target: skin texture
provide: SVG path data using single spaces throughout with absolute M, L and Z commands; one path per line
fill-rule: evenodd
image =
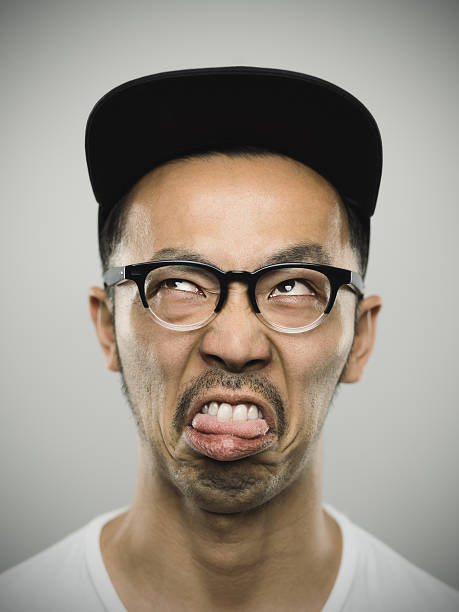
M 128 610 L 152 610 L 152 601 L 160 610 L 321 610 L 333 586 L 339 567 L 342 543 L 338 526 L 322 509 L 321 429 L 338 382 L 358 382 L 374 344 L 376 318 L 382 302 L 378 296 L 365 297 L 360 305 L 354 337 L 356 295 L 346 289 L 341 289 L 331 313 L 323 324 L 304 334 L 283 334 L 265 327 L 252 311 L 244 283 L 232 283 L 225 307 L 207 327 L 189 332 L 176 332 L 160 327 L 142 305 L 134 282 L 127 282 L 115 288 L 115 322 L 112 318 L 112 304 L 102 288 L 90 288 L 90 310 L 108 369 L 121 372 L 137 425 L 139 462 L 135 498 L 129 511 L 107 524 L 101 534 L 102 555 L 115 588 Z M 195 251 L 223 270 L 253 270 L 263 265 L 273 252 L 305 242 L 319 244 L 329 253 L 330 264 L 357 271 L 357 257 L 349 245 L 346 213 L 333 187 L 312 170 L 298 162 L 273 155 L 249 158 L 217 155 L 204 159 L 174 161 L 150 172 L 132 189 L 125 236 L 110 265 L 126 265 L 150 260 L 160 249 L 181 248 Z M 266 451 L 236 461 L 220 462 L 199 454 L 184 443 L 183 429 L 190 404 L 204 390 L 247 390 L 271 404 L 279 424 L 278 441 Z

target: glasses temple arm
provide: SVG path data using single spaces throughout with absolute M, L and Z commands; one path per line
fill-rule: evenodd
M 364 283 L 362 278 L 360 274 L 356 272 L 351 272 L 351 280 L 349 284 L 348 282 L 348 285 L 355 293 L 361 297 L 363 297 L 364 293 Z
M 120 267 L 114 267 L 107 270 L 103 276 L 104 284 L 107 289 L 111 287 L 124 280 L 125 280 L 125 267 L 124 266 Z

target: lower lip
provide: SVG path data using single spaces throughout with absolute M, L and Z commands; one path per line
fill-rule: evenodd
M 188 425 L 184 431 L 184 437 L 186 442 L 195 450 L 202 454 L 214 459 L 221 461 L 231 461 L 243 458 L 260 452 L 271 446 L 277 440 L 277 434 L 270 432 L 252 439 L 241 438 L 235 435 L 229 434 L 215 434 L 203 433 Z

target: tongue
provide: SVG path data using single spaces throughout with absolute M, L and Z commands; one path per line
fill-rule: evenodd
M 242 438 L 249 439 L 266 434 L 269 429 L 267 422 L 263 419 L 256 419 L 244 421 L 218 421 L 216 416 L 212 416 L 207 414 L 199 413 L 194 417 L 192 424 L 193 428 L 203 433 L 220 434 L 230 434 Z

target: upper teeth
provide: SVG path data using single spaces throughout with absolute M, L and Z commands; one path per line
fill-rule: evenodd
M 260 409 L 254 404 L 246 405 L 248 404 L 240 404 L 233 406 L 228 403 L 221 403 L 214 401 L 203 406 L 201 412 L 213 416 L 217 416 L 217 421 L 244 421 L 256 419 L 263 419 L 263 415 Z

